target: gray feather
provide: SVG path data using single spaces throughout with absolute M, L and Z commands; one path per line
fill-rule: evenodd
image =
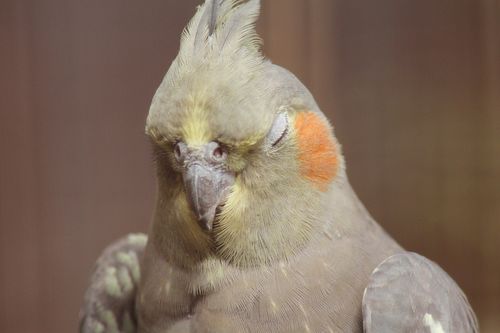
M 221 0 L 213 0 L 210 12 L 210 19 L 208 23 L 208 26 L 209 36 L 212 35 L 215 29 L 217 21 L 219 9 L 220 9 Z M 208 8 L 207 11 L 208 13 Z
M 420 333 L 479 332 L 477 320 L 465 295 L 452 279 L 438 265 L 422 256 L 414 253 L 407 252 L 389 257 L 375 269 L 371 276 L 370 281 L 363 298 L 364 333 L 382 333 L 411 332 Z
M 217 18 L 216 16 L 219 11 L 217 7 L 221 4 L 220 0 L 206 0 L 203 9 L 203 13 L 201 17 L 195 34 L 194 43 L 195 50 L 199 49 L 199 48 L 205 44 L 207 38 L 212 34 L 215 29 Z
M 216 39 L 219 50 L 221 50 L 227 45 L 229 41 L 244 42 L 243 44 L 253 44 L 252 42 L 258 40 L 255 30 L 254 24 L 259 14 L 260 6 L 260 0 L 254 0 L 244 1 L 236 0 L 207 0 L 201 8 L 202 13 L 195 29 L 193 44 L 194 50 L 194 54 L 199 54 L 206 48 L 208 39 L 213 35 Z M 245 41 L 245 37 L 250 37 Z
M 84 304 L 80 313 L 80 333 L 136 333 L 135 297 L 137 285 L 140 278 L 140 269 L 139 264 L 148 238 L 142 234 L 135 234 L 124 238 L 110 245 L 98 259 L 95 270 L 92 276 L 90 285 L 85 295 Z
M 240 5 L 234 9 L 234 13 L 229 17 L 225 25 L 224 30 L 221 34 L 220 39 L 220 47 L 223 48 L 229 40 L 235 40 L 239 42 L 254 29 L 254 25 L 259 15 L 260 9 L 260 0 L 250 0 Z M 251 39 L 251 41 L 259 40 L 256 34 Z

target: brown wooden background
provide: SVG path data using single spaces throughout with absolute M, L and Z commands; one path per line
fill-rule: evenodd
M 323 110 L 330 116 L 345 151 L 350 178 L 357 192 L 379 222 L 406 247 L 438 261 L 464 288 L 479 315 L 484 332 L 500 332 L 500 2 L 496 0 L 263 0 L 263 15 L 258 26 L 265 40 L 265 51 L 275 62 L 291 69 L 311 88 Z M 177 51 L 180 32 L 200 0 L 85 0 L 0 0 L 0 332 L 18 333 L 75 332 L 82 295 L 95 258 L 107 243 L 129 231 L 144 231 L 148 226 L 153 201 L 154 183 L 150 153 L 143 129 L 150 99 Z

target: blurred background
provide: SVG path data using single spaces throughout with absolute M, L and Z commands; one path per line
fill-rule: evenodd
M 478 315 L 483 332 L 500 332 L 500 2 L 496 0 L 263 0 L 263 13 L 258 25 L 265 42 L 264 51 L 273 61 L 292 70 L 311 89 L 323 111 L 330 117 L 344 150 L 351 183 L 374 217 L 406 248 L 423 254 L 442 265 L 465 291 Z M 153 165 L 149 146 L 143 131 L 150 100 L 178 49 L 179 35 L 201 0 L 86 0 L 0 0 L 0 331 L 12 333 L 76 332 L 78 312 L 95 259 L 109 242 L 129 232 L 148 230 L 155 189 Z

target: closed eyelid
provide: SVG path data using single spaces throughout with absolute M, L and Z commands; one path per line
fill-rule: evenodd
M 276 117 L 265 139 L 266 141 L 266 146 L 270 147 L 274 147 L 279 144 L 288 132 L 289 126 L 289 121 L 287 113 L 279 113 Z

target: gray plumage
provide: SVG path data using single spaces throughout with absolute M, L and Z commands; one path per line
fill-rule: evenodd
M 477 320 L 468 302 L 466 297 L 449 275 L 433 262 L 417 254 L 407 252 L 389 257 L 380 264 L 371 275 L 369 284 L 365 291 L 363 299 L 363 309 L 364 329 L 365 333 L 396 332 L 434 333 L 455 332 L 479 332 Z
M 84 305 L 80 314 L 80 333 L 87 333 L 136 333 L 136 328 L 135 298 L 137 285 L 140 279 L 140 266 L 139 261 L 142 257 L 147 240 L 147 236 L 140 234 L 130 234 L 130 235 L 112 244 L 104 250 L 96 263 L 89 287 L 84 298 Z

